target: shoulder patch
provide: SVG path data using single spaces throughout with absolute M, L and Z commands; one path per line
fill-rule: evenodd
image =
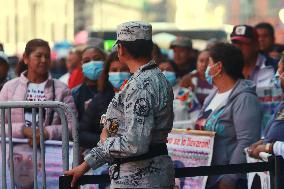
M 143 116 L 145 117 L 149 116 L 150 108 L 150 104 L 148 100 L 144 98 L 139 98 L 141 99 L 137 99 L 134 106 L 134 113 L 139 116 Z

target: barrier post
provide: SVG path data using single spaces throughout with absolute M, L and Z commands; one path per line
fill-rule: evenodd
M 6 175 L 6 144 L 5 140 L 6 142 L 5 125 L 5 109 L 3 108 L 1 108 L 1 121 L 2 119 L 1 124 L 1 142 L 2 158 L 2 189 L 6 189 L 7 188 Z M 5 142 L 2 142 L 3 141 Z
M 70 184 L 72 180 L 72 177 L 70 176 L 60 176 L 59 179 L 59 189 L 71 189 Z
M 284 185 L 283 178 L 284 180 L 283 173 L 284 168 L 283 162 L 284 162 L 282 157 L 280 156 L 275 156 L 274 159 L 274 189 L 282 189 Z
M 274 156 L 270 156 L 269 158 L 268 156 L 268 161 L 271 165 L 270 169 L 267 171 L 269 171 L 270 179 L 270 188 L 273 189 L 274 189 L 275 184 L 274 181 L 275 175 L 274 177 L 275 171 L 274 172 L 275 166 L 275 158 Z

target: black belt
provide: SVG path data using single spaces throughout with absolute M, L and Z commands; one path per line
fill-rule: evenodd
M 120 166 L 120 165 L 125 163 L 139 161 L 148 159 L 163 155 L 168 155 L 168 152 L 166 143 L 160 143 L 162 144 L 157 144 L 150 146 L 148 152 L 144 154 L 137 156 L 125 158 L 115 158 L 113 163 L 111 164 L 115 166 L 112 174 L 111 179 L 115 180 L 119 178 Z

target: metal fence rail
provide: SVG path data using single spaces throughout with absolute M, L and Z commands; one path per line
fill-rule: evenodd
M 69 136 L 68 125 L 66 117 L 71 118 L 73 123 L 75 127 L 72 128 L 73 146 L 73 166 L 79 165 L 79 155 L 78 130 L 78 126 L 75 114 L 73 110 L 69 106 L 64 103 L 56 101 L 30 102 L 32 101 L 10 101 L 6 102 L 0 102 L 1 116 L 1 141 L 5 141 L 5 142 L 1 142 L 2 152 L 2 189 L 7 189 L 6 172 L 6 135 L 5 127 L 8 126 L 9 155 L 10 164 L 10 168 L 11 188 L 15 188 L 14 179 L 13 147 L 12 136 L 13 124 L 11 120 L 11 109 L 16 108 L 32 108 L 32 119 L 33 141 L 32 139 L 33 147 L 33 151 L 34 185 L 34 189 L 38 189 L 37 174 L 37 159 L 36 124 L 36 109 L 40 110 L 39 111 L 39 124 L 38 124 L 40 135 L 40 152 L 42 168 L 43 178 L 42 177 L 43 188 L 47 188 L 46 185 L 45 157 L 44 131 L 43 121 L 43 108 L 49 108 L 54 109 L 58 114 L 61 120 L 62 130 L 62 147 L 63 171 L 68 170 L 69 168 Z M 4 123 L 6 119 L 7 123 Z
M 283 170 L 284 172 L 284 161 L 282 157 L 276 156 L 272 156 L 268 158 L 268 162 L 249 163 L 237 164 L 224 165 L 212 166 L 189 167 L 181 168 L 175 168 L 175 177 L 178 178 L 187 177 L 204 176 L 224 174 L 246 173 L 253 172 L 258 172 L 269 171 L 271 179 L 271 189 L 282 189 L 284 185 L 283 179 L 284 177 Z M 78 179 L 78 185 L 93 184 L 109 183 L 110 179 L 108 175 L 85 175 Z M 61 176 L 59 179 L 59 189 L 71 189 L 71 186 L 70 186 L 72 178 L 71 176 Z

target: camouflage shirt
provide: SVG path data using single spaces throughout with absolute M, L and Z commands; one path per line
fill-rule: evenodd
M 99 142 L 97 147 L 93 148 L 89 154 L 85 157 L 85 161 L 94 169 L 105 163 L 111 163 L 114 158 L 123 158 L 141 155 L 147 153 L 150 145 L 161 143 L 166 143 L 167 137 L 172 128 L 173 122 L 173 95 L 172 88 L 156 65 L 154 61 L 150 61 L 149 63 L 141 67 L 135 72 L 121 91 L 116 94 L 109 106 L 106 115 L 106 121 L 104 127 L 109 131 L 109 136 L 104 143 Z M 118 179 L 112 180 L 112 188 L 171 188 L 174 184 L 174 171 L 173 164 L 169 156 L 165 155 L 144 160 L 121 164 Z M 109 168 L 112 175 L 113 166 Z

